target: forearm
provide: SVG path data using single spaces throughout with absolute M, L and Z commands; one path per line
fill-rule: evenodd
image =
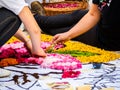
M 25 33 L 21 31 L 21 30 L 20 28 L 15 34 L 14 36 L 20 40 L 21 41 L 25 43 L 27 43 L 30 39 L 24 34 Z
M 24 7 L 22 11 L 19 15 L 19 16 L 21 19 L 23 23 L 28 31 L 28 32 L 30 35 L 31 41 L 32 39 L 33 48 L 36 49 L 39 47 L 40 47 L 40 29 L 33 16 L 28 7 Z
M 69 38 L 70 39 L 74 38 L 86 32 L 96 25 L 98 22 L 100 18 L 100 13 L 97 9 L 95 13 L 91 13 L 91 11 L 88 12 L 76 25 L 71 29 L 67 32 L 66 32 Z M 93 10 L 92 12 L 94 12 Z

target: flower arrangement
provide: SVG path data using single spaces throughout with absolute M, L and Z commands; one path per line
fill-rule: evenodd
M 63 14 L 64 12 L 64 14 L 73 12 L 74 11 L 80 9 L 85 9 L 89 6 L 88 5 L 87 1 L 83 0 L 79 1 L 65 1 L 50 3 L 43 3 L 44 9 L 45 7 L 46 15 L 51 16 L 52 15 Z
M 47 57 L 45 58 L 32 56 L 30 52 L 28 51 L 23 42 L 16 41 L 16 42 L 11 43 L 3 45 L 0 49 L 1 53 L 0 54 L 0 59 L 9 58 L 16 58 L 19 63 L 33 63 L 41 65 L 41 67 L 46 68 L 48 68 L 60 70 L 72 70 L 77 69 L 82 67 L 80 61 L 70 55 L 59 54 L 55 53 L 47 53 Z M 41 45 L 42 48 L 45 49 L 50 46 L 50 43 L 48 42 L 42 42 Z M 55 47 L 56 49 L 61 48 L 62 45 L 58 46 L 60 45 L 55 45 Z M 9 60 L 11 59 L 7 60 L 7 61 L 11 61 Z
M 68 71 L 64 71 L 62 75 L 62 78 L 73 78 L 78 77 L 81 72 L 79 71 L 74 71 L 70 70 Z
M 72 8 L 80 6 L 78 5 L 80 4 L 75 2 L 73 3 L 68 3 L 65 2 L 61 3 L 54 3 L 56 4 L 50 3 L 50 4 L 43 6 L 46 8 Z
M 76 55 L 75 59 L 76 57 L 79 61 L 80 59 L 80 62 L 84 63 L 95 62 L 106 62 L 120 58 L 120 54 L 118 54 L 114 52 L 110 51 L 106 51 L 106 50 L 95 47 L 88 45 L 85 44 L 80 42 L 75 41 L 71 41 L 71 40 L 65 43 L 65 47 L 64 48 L 60 48 L 56 50 L 55 51 L 55 52 L 59 52 L 72 51 L 78 51 L 84 53 L 89 52 L 87 53 L 93 54 L 88 56 L 86 55 Z M 52 37 L 52 36 L 44 34 L 42 34 L 42 41 L 46 41 L 47 42 L 51 41 Z M 14 37 L 12 37 L 7 43 L 15 42 L 16 41 L 20 41 Z
M 4 67 L 14 65 L 18 64 L 18 61 L 14 58 L 4 58 L 6 59 L 2 59 L 0 62 L 0 67 Z
M 70 55 L 59 54 L 53 53 L 52 54 L 48 54 L 48 55 L 49 56 L 44 59 L 42 65 L 41 63 L 41 67 L 50 68 L 60 70 L 73 70 L 77 69 L 82 68 L 82 66 L 79 60 L 78 60 Z
M 109 51 L 95 47 L 88 45 L 85 44 L 80 42 L 74 41 L 71 41 L 71 40 L 65 43 L 66 47 L 58 49 L 56 52 L 61 52 L 62 50 L 62 52 L 70 50 L 69 51 L 79 50 L 77 51 L 84 52 L 90 52 L 91 54 L 95 54 L 93 55 L 88 56 L 84 55 L 79 55 L 75 57 L 79 60 L 81 60 L 79 61 L 83 63 L 96 62 L 101 62 L 99 63 L 104 62 L 106 62 L 120 58 L 120 54 L 110 51 Z M 42 41 L 50 41 L 52 38 L 52 36 L 44 34 L 42 34 Z
M 24 45 L 25 44 L 19 41 L 19 40 L 14 37 L 12 37 L 5 45 L 0 48 L 0 56 L 1 62 L 4 58 L 8 58 L 8 60 L 4 60 L 4 62 L 8 63 L 10 64 L 5 64 L 3 65 L 5 66 L 9 65 L 13 65 L 21 63 L 33 63 L 38 64 L 42 67 L 44 68 L 48 68 L 60 70 L 63 70 L 62 78 L 73 78 L 78 77 L 81 72 L 79 71 L 73 71 L 76 69 L 82 68 L 82 66 L 81 62 L 84 63 L 94 62 L 95 63 L 107 62 L 111 60 L 114 60 L 120 58 L 120 54 L 115 53 L 110 51 L 103 50 L 99 48 L 90 46 L 80 42 L 73 41 L 69 41 L 64 44 L 66 45 L 59 45 L 54 46 L 55 49 L 49 53 L 47 53 L 47 57 L 44 59 L 39 57 L 33 57 Z M 42 41 L 41 46 L 44 50 L 51 45 L 50 40 L 51 42 L 52 36 L 47 35 L 43 34 L 42 35 Z M 13 62 L 16 62 L 17 60 L 17 63 L 11 64 L 9 62 L 10 60 L 10 58 L 16 58 L 16 61 Z M 0 63 L 0 67 L 1 65 L 2 67 L 3 63 Z

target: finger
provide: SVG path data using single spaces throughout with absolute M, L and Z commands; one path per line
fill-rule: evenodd
M 61 39 L 63 38 L 59 37 L 55 40 L 55 43 L 60 44 L 64 42 L 65 41 Z
M 52 40 L 52 41 L 54 44 L 59 37 L 59 35 L 55 35 Z

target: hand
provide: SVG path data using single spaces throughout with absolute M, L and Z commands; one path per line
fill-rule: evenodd
M 68 34 L 66 33 L 60 33 L 62 34 L 57 34 L 53 37 L 52 42 L 56 44 L 62 44 L 67 41 L 71 39 L 70 38 Z
M 31 53 L 32 51 L 32 55 L 36 56 L 45 57 L 47 56 L 43 49 L 41 48 L 40 48 L 36 50 L 32 49 Z
M 32 44 L 30 39 L 26 41 L 25 40 L 25 44 L 30 51 L 32 51 Z
M 32 45 L 31 40 L 27 40 L 25 43 L 27 47 L 33 55 L 42 57 L 46 57 L 46 55 L 43 49 L 42 48 L 35 50 L 32 49 Z

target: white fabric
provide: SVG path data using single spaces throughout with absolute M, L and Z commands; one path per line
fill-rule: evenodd
M 33 2 L 33 1 L 39 1 L 40 3 L 43 3 L 43 0 L 0 0 L 0 8 L 4 7 L 4 8 L 7 8 L 8 10 L 10 10 L 15 13 L 17 16 L 20 13 L 24 6 L 29 6 L 30 7 L 31 2 Z M 46 0 L 46 3 L 47 3 L 53 0 Z M 63 1 L 63 0 L 60 0 Z M 55 0 L 54 1 L 55 1 Z M 57 1 L 57 0 L 56 0 Z
M 27 0 L 26 1 L 24 0 L 0 0 L 0 8 L 3 7 L 8 9 L 15 13 L 17 15 L 20 13 L 24 6 L 28 6 L 27 2 L 26 4 Z
M 35 1 L 40 1 L 38 2 L 43 3 L 43 0 L 26 0 L 30 8 L 31 8 L 30 4 Z M 65 1 L 63 0 L 46 0 L 46 4 L 47 3 L 55 1 L 53 2 L 61 1 Z
M 0 68 L 0 78 L 9 76 L 11 73 L 10 71 L 3 69 Z
M 24 64 L 13 66 L 5 67 L 5 69 L 7 69 L 11 71 L 11 75 L 8 77 L 4 78 L 0 78 L 0 90 L 54 90 L 52 89 L 47 88 L 47 83 L 60 82 L 69 82 L 72 87 L 75 88 L 79 86 L 86 85 L 90 85 L 92 86 L 92 90 L 100 90 L 104 88 L 115 88 L 111 90 L 120 90 L 120 59 L 105 63 L 107 64 L 102 64 L 102 67 L 99 69 L 93 69 L 92 64 L 83 64 L 81 69 L 77 71 L 81 71 L 81 73 L 78 77 L 74 78 L 61 78 L 61 75 L 63 75 L 59 73 L 63 71 L 59 70 L 57 70 L 45 68 L 40 68 L 40 66 L 38 65 L 27 64 L 29 65 Z M 16 75 L 19 76 L 18 79 L 19 84 L 15 83 L 13 79 L 14 75 L 15 77 Z M 26 79 L 29 81 L 24 84 L 23 85 L 24 81 L 24 74 L 25 72 L 27 76 Z M 38 73 L 39 77 L 39 79 L 35 78 L 33 75 L 34 73 Z M 85 89 L 79 89 L 82 90 L 87 90 Z M 71 90 L 75 90 L 77 89 L 73 89 Z M 59 74 L 54 74 L 57 73 Z M 110 90 L 112 89 L 107 89 Z M 47 74 L 49 75 L 46 75 Z

